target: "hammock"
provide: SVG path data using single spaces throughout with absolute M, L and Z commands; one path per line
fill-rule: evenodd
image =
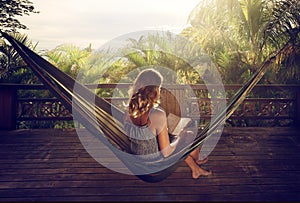
M 203 144 L 208 138 L 212 136 L 217 128 L 226 121 L 243 101 L 247 95 L 263 76 L 267 68 L 277 56 L 277 54 L 271 57 L 264 62 L 257 71 L 250 79 L 235 95 L 231 101 L 218 115 L 214 117 L 210 123 L 205 126 L 203 130 L 199 130 L 194 140 L 190 145 L 178 150 L 172 155 L 166 158 L 162 161 L 147 161 L 142 162 L 130 156 L 130 142 L 124 130 L 123 121 L 124 113 L 104 99 L 99 97 L 92 92 L 85 86 L 77 82 L 72 78 L 57 68 L 46 60 L 6 33 L 1 32 L 2 36 L 6 38 L 23 59 L 26 63 L 39 78 L 45 86 L 46 86 L 55 94 L 70 112 L 72 112 L 86 128 L 90 132 L 110 148 L 119 149 L 116 155 L 132 173 L 142 180 L 148 182 L 157 182 L 167 178 L 190 153 L 199 146 Z M 74 93 L 73 89 L 75 85 L 80 91 Z M 143 171 L 143 173 L 137 173 L 137 171 Z M 161 168 L 162 164 L 167 167 Z

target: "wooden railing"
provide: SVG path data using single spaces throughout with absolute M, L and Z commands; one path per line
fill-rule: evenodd
M 74 122 L 71 113 L 63 106 L 61 102 L 57 99 L 42 85 L 0 84 L 0 129 L 31 128 L 60 127 L 74 127 Z M 250 93 L 244 101 L 226 122 L 226 125 L 235 126 L 287 126 L 294 125 L 299 126 L 300 108 L 300 85 L 257 85 Z M 210 95 L 206 85 L 167 85 L 162 88 L 161 97 L 161 106 L 165 109 L 167 113 L 171 112 L 179 115 L 193 118 L 198 120 L 199 125 L 205 125 L 214 115 L 212 108 Z M 98 85 L 86 85 L 92 91 L 96 91 L 106 99 L 111 102 L 119 108 L 125 110 L 124 102 L 128 101 L 127 94 L 130 84 L 100 84 Z M 231 98 L 243 85 L 224 85 L 226 93 L 226 101 L 229 102 Z

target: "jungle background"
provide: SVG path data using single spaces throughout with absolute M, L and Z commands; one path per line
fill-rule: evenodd
M 275 62 L 270 65 L 270 69 L 259 83 L 262 84 L 300 84 L 300 4 L 298 0 L 206 0 L 200 1 L 187 18 L 190 25 L 183 29 L 179 35 L 191 42 L 195 46 L 189 46 L 182 50 L 183 54 L 194 53 L 186 56 L 191 63 L 196 66 L 200 58 L 203 63 L 205 53 L 214 64 L 220 74 L 224 84 L 244 84 L 260 66 L 267 59 L 274 53 L 279 53 Z M 30 29 L 17 20 L 17 16 L 28 15 L 40 12 L 35 10 L 33 3 L 29 1 L 1 1 L 0 27 L 2 31 L 8 32 L 19 40 L 75 79 L 82 73 L 81 80 L 87 84 L 110 83 L 118 83 L 121 79 L 126 82 L 122 76 L 138 68 L 152 65 L 172 68 L 177 74 L 176 84 L 204 84 L 203 79 L 186 63 L 175 56 L 152 51 L 154 47 L 161 47 L 165 50 L 170 49 L 170 43 L 166 43 L 165 39 L 155 34 L 137 39 L 129 39 L 129 48 L 135 49 L 135 52 L 123 56 L 109 68 L 103 66 L 109 54 L 104 51 L 94 50 L 92 44 L 87 44 L 86 48 L 81 48 L 71 44 L 58 45 L 54 50 L 38 50 L 38 43 L 34 44 L 27 35 L 21 33 L 23 29 Z M 39 80 L 31 71 L 20 57 L 7 41 L 1 38 L 0 43 L 0 83 L 40 84 Z M 20 98 L 32 97 L 47 98 L 52 94 L 48 91 L 28 90 L 23 90 L 18 93 Z M 73 124 L 68 123 L 47 122 L 42 126 L 62 127 Z M 106 96 L 112 94 L 108 90 L 96 92 L 101 96 Z M 32 123 L 28 122 L 19 125 L 25 128 L 33 127 Z M 105 71 L 101 78 L 96 76 L 99 71 Z M 128 77 L 127 82 L 132 82 L 133 78 Z M 200 67 L 201 71 L 206 72 L 205 67 Z M 261 91 L 262 95 L 267 93 Z M 230 97 L 233 93 L 228 93 Z M 203 65 L 199 62 L 199 66 Z

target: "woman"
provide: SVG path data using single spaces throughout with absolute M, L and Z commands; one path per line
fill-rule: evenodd
M 179 139 L 171 143 L 169 138 L 166 113 L 159 106 L 160 94 L 160 90 L 163 79 L 162 75 L 154 69 L 150 68 L 141 71 L 134 82 L 130 93 L 130 97 L 128 107 L 128 111 L 125 116 L 125 129 L 128 135 L 131 139 L 131 149 L 134 154 L 139 155 L 154 155 L 160 152 L 163 157 L 168 157 L 174 152 L 178 144 Z M 207 162 L 207 159 L 199 160 L 199 149 L 192 151 L 185 161 L 192 171 L 192 176 L 195 180 L 202 175 L 206 176 L 212 173 L 203 169 L 199 165 Z M 183 132 L 180 137 L 185 133 Z

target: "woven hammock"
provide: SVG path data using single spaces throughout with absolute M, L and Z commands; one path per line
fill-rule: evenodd
M 271 57 L 265 61 L 242 88 L 235 94 L 230 103 L 213 118 L 210 123 L 205 126 L 203 130 L 199 130 L 194 140 L 190 145 L 178 150 L 172 155 L 166 158 L 162 161 L 140 161 L 130 155 L 130 142 L 124 130 L 123 121 L 124 113 L 116 107 L 104 99 L 96 95 L 85 86 L 79 83 L 43 58 L 15 39 L 6 33 L 1 32 L 2 36 L 7 39 L 26 63 L 39 78 L 44 85 L 59 99 L 72 114 L 78 118 L 79 122 L 83 124 L 85 128 L 109 147 L 112 148 L 118 148 L 120 153 L 116 153 L 116 155 L 132 173 L 142 180 L 148 182 L 157 182 L 167 178 L 192 151 L 203 144 L 208 138 L 214 135 L 214 131 L 229 118 L 246 97 L 248 94 L 264 75 L 269 65 L 276 58 L 277 54 Z M 135 171 L 143 171 L 143 174 L 137 173 Z M 78 91 L 73 91 L 74 85 Z M 164 168 L 160 167 L 163 165 L 167 167 Z

